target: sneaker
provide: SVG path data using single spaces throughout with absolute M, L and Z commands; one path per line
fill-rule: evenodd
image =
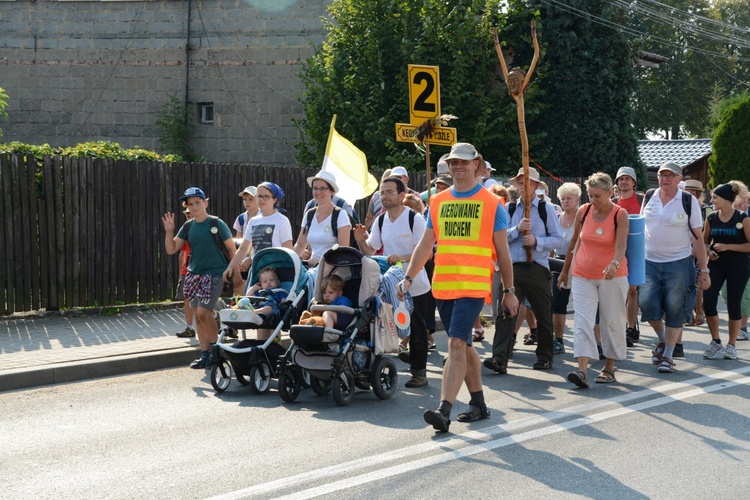
M 423 415 L 425 422 L 433 426 L 434 429 L 440 432 L 448 432 L 450 424 L 450 418 L 437 410 L 426 410 Z
M 524 336 L 523 344 L 526 345 L 535 345 L 537 342 L 536 328 L 529 333 Z
M 670 358 L 662 357 L 660 363 L 658 367 L 658 373 L 673 373 L 674 369 L 674 363 Z
M 727 344 L 727 345 L 724 351 L 724 359 L 730 359 L 734 360 L 737 359 L 737 353 L 736 348 L 735 346 L 731 344 Z
M 603 352 L 602 346 L 601 345 L 597 345 L 598 354 L 599 356 L 599 360 L 605 360 L 606 358 L 606 357 Z
M 428 351 L 432 351 L 437 349 L 436 343 L 434 342 L 429 342 L 428 340 Z
M 192 369 L 208 369 L 212 366 L 211 362 L 209 358 L 204 358 L 200 358 L 195 360 L 188 366 Z
M 724 359 L 724 350 L 722 344 L 712 341 L 703 355 L 704 359 Z
M 750 338 L 748 335 L 747 329 L 745 328 L 741 328 L 738 335 L 737 340 L 739 341 L 743 341 L 750 340 Z
M 417 388 L 424 387 L 428 385 L 428 381 L 426 377 L 413 375 L 410 380 L 405 383 L 405 387 L 410 388 Z
M 187 326 L 184 330 L 177 333 L 176 332 L 176 337 L 183 338 L 192 338 L 196 336 L 195 330 L 191 327 Z
M 674 348 L 673 354 L 673 358 L 683 358 L 685 357 L 683 344 L 679 343 L 677 343 Z
M 563 340 L 554 337 L 553 342 L 553 354 L 564 354 L 566 351 L 563 341 Z
M 652 352 L 652 364 L 657 365 L 661 363 L 663 353 L 664 353 L 665 348 L 665 344 L 663 343 L 658 343 L 656 347 Z

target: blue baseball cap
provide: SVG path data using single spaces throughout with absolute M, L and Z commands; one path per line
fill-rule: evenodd
M 199 197 L 205 200 L 206 198 L 204 191 L 197 187 L 189 187 L 180 198 L 180 201 L 184 201 L 191 197 Z

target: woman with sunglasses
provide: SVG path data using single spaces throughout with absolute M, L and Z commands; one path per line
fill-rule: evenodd
M 335 177 L 330 172 L 321 171 L 314 176 L 307 179 L 308 184 L 312 189 L 317 206 L 307 211 L 303 217 L 302 224 L 302 229 L 294 246 L 294 250 L 304 259 L 308 259 L 310 267 L 316 266 L 323 254 L 337 244 L 341 246 L 349 246 L 352 225 L 347 213 L 333 204 L 332 199 L 333 195 L 339 191 Z M 334 223 L 336 228 L 334 232 Z

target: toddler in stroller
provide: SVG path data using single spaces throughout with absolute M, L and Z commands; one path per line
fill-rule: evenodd
M 279 394 L 284 401 L 293 402 L 299 395 L 302 383 L 299 374 L 303 369 L 310 373 L 310 385 L 316 394 L 322 395 L 332 392 L 337 405 L 348 405 L 352 400 L 355 387 L 367 390 L 372 389 L 379 399 L 389 399 L 395 391 L 397 382 L 397 368 L 391 359 L 384 356 L 378 335 L 374 335 L 380 276 L 380 269 L 377 263 L 352 247 L 335 247 L 323 255 L 318 268 L 314 299 L 322 301 L 324 293 L 323 282 L 330 277 L 339 277 L 332 282 L 344 281 L 343 294 L 355 307 L 320 303 L 310 307 L 310 311 L 323 317 L 326 312 L 338 314 L 335 324 L 309 324 L 292 326 L 290 334 L 293 343 L 279 361 Z
M 345 283 L 341 277 L 336 275 L 330 275 L 322 280 L 320 285 L 321 289 L 323 303 L 330 305 L 339 305 L 351 308 L 353 305 L 350 299 L 343 295 Z M 344 329 L 351 321 L 351 315 L 342 314 L 340 319 L 337 312 L 328 310 L 324 310 L 321 316 L 317 316 L 313 313 L 309 311 L 303 312 L 300 320 L 300 324 L 305 325 L 314 325 L 332 328 Z
M 233 374 L 242 385 L 250 385 L 253 392 L 260 393 L 268 391 L 271 379 L 276 378 L 278 361 L 285 351 L 278 341 L 282 332 L 298 321 L 301 312 L 308 308 L 310 297 L 307 271 L 302 261 L 296 253 L 286 248 L 268 248 L 256 252 L 248 278 L 248 283 L 261 283 L 260 295 L 245 295 L 238 303 L 249 302 L 253 307 L 220 310 L 219 314 L 222 324 L 227 327 L 221 329 L 218 341 L 212 348 L 211 384 L 217 392 L 223 392 L 229 387 Z M 243 340 L 229 344 L 223 342 L 229 328 L 242 330 Z M 244 330 L 258 330 L 257 339 L 246 339 Z
M 259 271 L 259 281 L 247 291 L 248 295 L 255 297 L 262 297 L 266 299 L 255 307 L 250 300 L 248 302 L 249 308 L 257 314 L 262 322 L 267 323 L 271 317 L 280 318 L 280 312 L 279 305 L 283 302 L 287 300 L 288 294 L 284 288 L 280 289 L 280 280 L 275 268 L 269 266 L 264 268 Z M 272 333 L 272 330 L 258 328 L 258 340 L 266 340 Z

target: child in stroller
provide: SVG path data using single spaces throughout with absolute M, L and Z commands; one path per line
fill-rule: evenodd
M 310 307 L 311 313 L 319 313 L 322 320 L 324 313 L 333 312 L 339 315 L 331 326 L 321 323 L 292 326 L 290 333 L 292 344 L 285 354 L 279 360 L 279 394 L 285 402 L 294 402 L 300 393 L 302 382 L 298 377 L 301 369 L 310 373 L 310 384 L 315 394 L 324 395 L 332 391 L 335 402 L 340 405 L 348 405 L 353 397 L 355 387 L 366 390 L 372 390 L 379 399 L 389 399 L 395 392 L 397 381 L 397 369 L 392 359 L 384 355 L 379 336 L 374 333 L 378 299 L 376 295 L 380 287 L 380 266 L 373 260 L 352 247 L 335 247 L 323 255 L 318 266 L 315 291 L 315 300 L 322 302 L 324 291 L 323 282 L 330 277 L 336 283 L 344 282 L 343 295 L 352 303 L 352 307 L 320 303 Z M 330 301 L 338 291 L 332 290 Z
M 344 295 L 344 290 L 345 282 L 340 276 L 330 275 L 322 280 L 320 284 L 323 304 L 338 306 L 353 307 L 352 301 Z M 300 325 L 313 325 L 322 326 L 330 328 L 344 329 L 350 323 L 352 318 L 350 314 L 343 313 L 339 321 L 338 312 L 327 310 L 322 312 L 322 316 L 317 316 L 308 310 L 302 313 Z
M 307 271 L 300 257 L 290 249 L 273 247 L 258 251 L 255 255 L 249 275 L 248 283 L 261 283 L 260 295 L 271 293 L 271 297 L 247 295 L 238 301 L 254 303 L 257 309 L 248 308 L 224 309 L 218 312 L 223 326 L 218 341 L 212 348 L 212 359 L 211 384 L 217 392 L 225 392 L 234 374 L 242 385 L 250 385 L 253 392 L 260 393 L 268 391 L 271 379 L 277 377 L 277 366 L 279 358 L 286 352 L 279 342 L 282 329 L 288 330 L 292 324 L 296 324 L 302 311 L 308 308 L 310 293 Z M 243 340 L 229 344 L 224 342 L 228 328 L 242 331 Z M 245 337 L 245 330 L 258 330 L 257 339 L 249 339 Z M 273 268 L 273 274 L 266 271 Z M 301 370 L 298 375 L 302 378 Z
M 248 290 L 246 294 L 256 297 L 262 297 L 266 299 L 255 308 L 250 301 L 250 306 L 255 312 L 265 324 L 273 316 L 280 317 L 280 312 L 279 305 L 283 302 L 287 300 L 288 294 L 286 290 L 280 288 L 280 280 L 275 268 L 269 266 L 262 269 L 258 272 L 259 281 Z M 273 333 L 273 329 L 266 329 L 258 328 L 258 340 L 266 340 Z

